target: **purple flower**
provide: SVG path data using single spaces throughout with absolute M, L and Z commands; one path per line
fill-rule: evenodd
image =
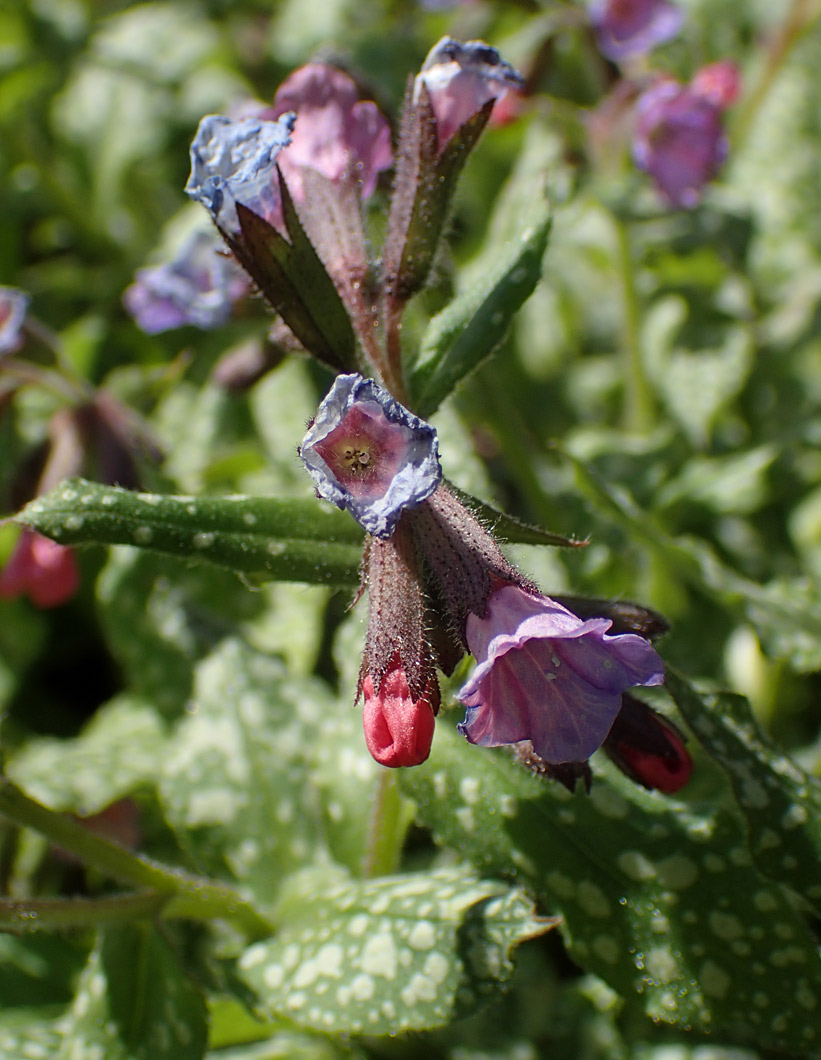
M 361 101 L 355 82 L 342 71 L 323 63 L 310 63 L 294 71 L 282 84 L 276 93 L 273 108 L 262 113 L 265 118 L 278 118 L 288 112 L 295 112 L 298 118 L 288 148 L 282 152 L 278 162 L 294 199 L 301 202 L 305 197 L 301 171 L 306 167 L 317 171 L 333 183 L 349 180 L 355 181 L 363 198 L 369 197 L 374 191 L 379 172 L 391 168 L 393 161 L 389 123 L 372 101 Z
M 607 58 L 616 61 L 635 55 L 644 53 L 676 36 L 683 22 L 683 12 L 667 0 L 594 0 L 590 10 L 590 17 L 600 51 Z
M 444 36 L 430 51 L 415 82 L 415 96 L 417 100 L 422 84 L 427 88 L 437 125 L 438 146 L 440 153 L 459 128 L 483 107 L 488 101 L 501 99 L 510 88 L 519 89 L 524 86 L 524 79 L 511 65 L 502 59 L 497 50 L 481 41 L 460 42 Z
M 636 123 L 633 142 L 633 155 L 637 166 L 651 176 L 661 196 L 672 206 L 690 209 L 698 205 L 704 185 L 716 176 L 727 155 L 728 146 L 721 119 L 722 108 L 707 95 L 670 79 L 662 79 L 646 90 L 636 104 Z
M 28 294 L 16 288 L 0 286 L 0 356 L 17 351 L 22 343 L 22 329 L 30 299 Z
M 583 762 L 602 744 L 620 710 L 622 693 L 634 685 L 656 685 L 663 682 L 663 663 L 648 642 L 636 634 L 606 635 L 612 621 L 598 617 L 584 621 L 553 600 L 509 583 L 502 583 L 490 595 L 484 616 L 468 615 L 466 627 L 467 642 L 478 666 L 457 697 L 467 706 L 466 718 L 459 728 L 471 743 L 490 746 L 530 741 L 536 754 L 549 763 Z
M 128 311 L 142 330 L 150 335 L 190 324 L 202 329 L 214 328 L 226 322 L 230 315 L 233 303 L 246 287 L 238 272 L 224 254 L 219 253 L 220 244 L 211 233 L 197 232 L 188 238 L 172 261 L 138 270 L 134 282 L 124 291 L 123 300 Z
M 240 232 L 235 204 L 240 203 L 273 224 L 279 217 L 281 208 L 279 188 L 275 170 L 278 153 L 289 144 L 296 117 L 290 113 L 282 115 L 276 122 L 256 118 L 246 118 L 236 121 L 224 116 L 210 115 L 201 120 L 190 151 L 191 173 L 184 190 L 191 198 L 205 205 L 218 227 L 232 235 Z
M 340 508 L 347 509 L 368 533 L 381 538 L 390 537 L 403 510 L 418 506 L 434 492 L 441 478 L 436 431 L 395 401 L 389 393 L 374 382 L 354 373 L 337 377 L 302 442 L 300 455 L 321 496 Z

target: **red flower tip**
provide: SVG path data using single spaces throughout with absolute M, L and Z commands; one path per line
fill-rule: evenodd
M 71 548 L 59 544 L 28 528 L 24 528 L 11 555 L 0 576 L 0 598 L 12 599 L 25 594 L 37 608 L 50 608 L 62 604 L 74 595 L 79 585 L 79 574 L 76 558 Z
M 364 708 L 363 719 L 366 743 L 369 751 L 377 762 L 387 767 L 413 766 L 421 764 L 428 758 L 433 738 L 435 721 L 430 687 L 417 699 L 413 698 L 404 669 L 398 667 L 389 670 L 376 686 L 370 673 L 363 679 Z
M 665 794 L 675 794 L 689 782 L 694 766 L 682 735 L 672 723 L 646 705 L 625 695 L 622 708 L 604 745 L 604 749 L 613 762 L 631 779 L 649 789 L 657 790 Z

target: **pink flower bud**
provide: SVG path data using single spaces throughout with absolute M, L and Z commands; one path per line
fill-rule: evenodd
M 0 576 L 0 598 L 10 599 L 25 595 L 39 608 L 50 608 L 63 603 L 75 594 L 79 584 L 79 574 L 75 556 L 71 548 L 59 544 L 26 527 L 22 531 L 15 547 Z
M 741 76 L 737 65 L 731 60 L 721 60 L 702 67 L 695 75 L 691 83 L 692 91 L 708 100 L 721 109 L 725 109 L 734 103 L 739 95 L 741 84 Z
M 416 79 L 414 96 L 417 100 L 423 84 L 427 90 L 436 121 L 438 146 L 440 154 L 448 142 L 467 121 L 481 110 L 488 101 L 501 99 L 511 88 L 521 89 L 525 80 L 511 65 L 502 59 L 497 50 L 481 41 L 459 42 L 445 36 L 431 49 Z
M 427 688 L 421 697 L 414 699 L 410 691 L 406 674 L 398 659 L 377 684 L 369 673 L 362 682 L 364 701 L 363 722 L 367 747 L 374 759 L 382 765 L 392 767 L 419 765 L 429 757 L 434 731 L 434 710 L 431 700 L 432 689 Z

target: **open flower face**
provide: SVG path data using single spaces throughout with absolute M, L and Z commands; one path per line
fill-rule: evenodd
M 251 117 L 236 121 L 224 116 L 211 115 L 202 119 L 191 147 L 191 172 L 184 191 L 207 208 L 214 222 L 224 231 L 234 234 L 240 230 L 235 204 L 240 203 L 272 224 L 278 219 L 281 211 L 279 189 L 275 170 L 277 155 L 289 142 L 296 116 L 289 113 L 281 116 L 276 122 Z
M 633 55 L 639 55 L 676 36 L 683 22 L 683 11 L 667 0 L 595 0 L 591 8 L 590 16 L 600 51 L 609 59 L 617 61 Z
M 445 36 L 431 49 L 416 80 L 416 94 L 420 89 L 420 85 L 424 84 L 429 94 L 432 108 L 436 119 L 438 144 L 440 153 L 459 128 L 483 107 L 488 101 L 501 99 L 511 88 L 521 89 L 525 80 L 509 63 L 502 59 L 497 50 L 481 41 L 460 42 Z
M 649 642 L 634 634 L 607 635 L 611 620 L 596 618 L 584 621 L 551 599 L 505 583 L 491 594 L 484 618 L 469 614 L 465 633 L 478 666 L 457 697 L 467 706 L 466 718 L 460 729 L 470 742 L 490 747 L 529 740 L 537 754 L 548 763 L 584 762 L 604 741 L 621 707 L 622 692 L 635 685 L 655 685 L 663 682 L 663 664 Z
M 348 510 L 367 532 L 378 537 L 389 537 L 404 509 L 415 507 L 432 494 L 441 479 L 436 433 L 432 427 L 411 413 L 374 382 L 355 374 L 338 376 L 303 440 L 300 455 L 321 496 L 337 506 Z

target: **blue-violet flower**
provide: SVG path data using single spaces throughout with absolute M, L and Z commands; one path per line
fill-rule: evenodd
M 232 235 L 240 232 L 235 204 L 240 203 L 273 224 L 279 217 L 281 209 L 279 188 L 275 170 L 278 153 L 289 144 L 296 116 L 288 112 L 274 122 L 258 118 L 246 118 L 236 121 L 224 116 L 211 115 L 202 119 L 190 149 L 191 171 L 185 190 L 189 197 L 205 205 L 218 227 Z
M 368 533 L 381 538 L 390 537 L 403 510 L 418 506 L 433 493 L 441 479 L 436 432 L 432 427 L 411 413 L 375 382 L 356 374 L 346 374 L 337 377 L 302 442 L 300 455 L 321 496 L 341 509 L 347 509 Z
M 30 299 L 28 294 L 21 290 L 12 287 L 0 286 L 0 355 L 16 352 L 22 342 L 22 329 Z
M 238 271 L 224 254 L 219 253 L 220 242 L 215 238 L 216 233 L 197 232 L 188 237 L 172 261 L 139 269 L 132 284 L 124 291 L 123 300 L 126 308 L 141 329 L 150 335 L 190 324 L 201 329 L 213 329 L 228 321 L 234 301 L 247 286 Z
M 636 108 L 636 121 L 633 143 L 633 155 L 637 166 L 651 176 L 661 197 L 674 207 L 692 209 L 699 203 L 704 185 L 716 176 L 727 155 L 728 145 L 722 124 L 722 107 L 709 95 L 669 78 L 662 78 L 640 95 Z
M 415 81 L 415 95 L 417 99 L 423 83 L 428 91 L 437 126 L 437 139 L 440 154 L 453 135 L 490 100 L 499 100 L 511 89 L 522 89 L 525 80 L 509 63 L 502 59 L 497 50 L 481 41 L 460 42 L 444 36 L 430 51 Z
M 500 583 L 490 595 L 484 616 L 468 614 L 465 637 L 478 666 L 457 696 L 468 708 L 460 730 L 471 743 L 490 746 L 530 741 L 536 754 L 550 764 L 584 762 L 603 743 L 620 709 L 622 693 L 634 685 L 656 685 L 664 682 L 663 663 L 648 641 L 635 634 L 607 635 L 611 620 L 598 617 L 584 621 L 550 598 L 509 583 Z
M 646 53 L 654 47 L 671 39 L 679 32 L 684 18 L 682 10 L 667 0 L 594 0 L 590 10 L 590 17 L 599 49 L 606 58 L 616 61 L 635 55 Z

